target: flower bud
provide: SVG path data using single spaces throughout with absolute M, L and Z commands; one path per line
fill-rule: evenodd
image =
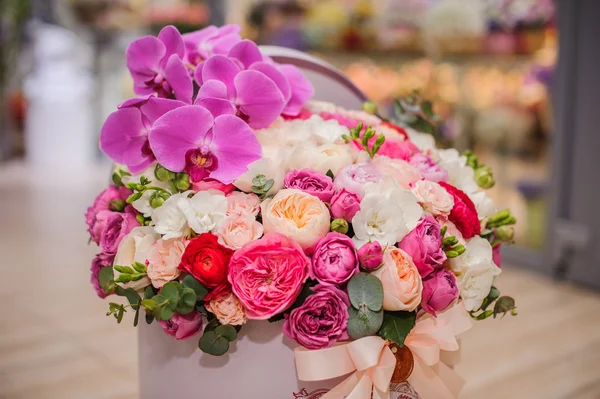
M 163 191 L 155 191 L 150 197 L 149 202 L 151 207 L 155 209 L 161 206 L 170 196 L 169 192 Z
M 158 163 L 155 168 L 154 173 L 155 177 L 160 181 L 167 181 L 172 179 L 175 177 L 175 173 L 170 171 Z
M 480 167 L 475 170 L 475 179 L 477 183 L 481 188 L 488 189 L 494 186 L 495 182 L 491 169 L 488 167 Z
M 510 210 L 502 210 L 493 215 L 488 221 L 488 224 L 497 224 L 510 217 Z
M 109 205 L 109 209 L 112 211 L 119 212 L 123 212 L 126 205 L 126 202 L 123 200 L 117 199 L 119 200 L 116 200 L 110 201 Z
M 373 114 L 375 115 L 377 112 L 377 107 L 375 103 L 371 101 L 367 101 L 362 104 L 362 110 L 368 113 Z
M 512 242 L 514 238 L 514 229 L 512 226 L 508 226 L 504 225 L 505 226 L 501 226 L 496 229 L 496 238 L 504 242 Z
M 361 247 L 358 251 L 359 262 L 362 269 L 368 272 L 374 271 L 380 267 L 383 263 L 383 253 L 381 245 L 377 241 L 367 243 Z
M 348 222 L 345 219 L 339 218 L 335 219 L 331 222 L 331 231 L 337 232 L 342 234 L 346 234 L 348 232 L 349 228 Z
M 175 185 L 178 190 L 183 191 L 187 190 L 190 186 L 190 179 L 188 174 L 186 173 L 178 173 L 175 178 Z
M 442 245 L 445 247 L 450 247 L 455 245 L 458 243 L 458 239 L 454 236 L 447 236 L 449 237 L 445 237 L 442 241 Z

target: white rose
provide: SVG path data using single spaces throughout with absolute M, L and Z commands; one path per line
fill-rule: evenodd
M 463 191 L 468 195 L 480 190 L 474 178 L 474 170 L 466 164 L 466 157 L 461 155 L 456 149 L 447 149 L 445 150 L 438 150 L 437 155 L 439 158 L 439 166 L 447 170 L 449 177 L 449 183 Z
M 449 215 L 454 205 L 454 198 L 440 185 L 434 182 L 427 180 L 421 180 L 413 183 L 412 191 L 419 203 L 423 206 L 424 210 L 429 212 L 434 215 Z
M 498 210 L 494 202 L 484 191 L 482 191 L 469 195 L 476 208 L 479 219 L 483 220 L 490 217 L 494 215 Z
M 181 201 L 178 205 L 185 216 L 188 224 L 191 229 L 198 234 L 215 231 L 219 222 L 226 216 L 228 208 L 228 203 L 224 193 L 217 191 L 200 191 L 187 201 Z
M 171 195 L 159 208 L 155 209 L 152 218 L 152 224 L 156 232 L 163 235 L 165 240 L 167 239 L 176 238 L 188 235 L 190 231 L 186 217 L 183 210 L 190 208 L 188 195 L 193 191 L 186 191 L 186 192 Z
M 492 248 L 488 241 L 480 237 L 476 236 L 469 240 L 467 243 L 465 252 L 461 255 L 450 260 L 450 266 L 456 275 L 461 297 L 467 311 L 477 310 L 487 296 L 495 279 L 500 274 L 501 269 L 496 266 L 493 261 Z
M 403 239 L 417 224 L 423 213 L 422 209 L 414 195 L 409 191 L 401 188 L 391 179 L 384 179 L 378 184 L 370 183 L 365 186 L 365 195 L 361 201 L 359 210 L 351 221 L 355 234 L 354 241 L 358 248 L 368 242 L 377 241 L 383 246 L 395 244 Z
M 263 227 L 251 214 L 233 214 L 222 219 L 217 229 L 218 241 L 221 244 L 233 250 L 238 250 L 247 243 L 259 239 L 263 234 Z
M 150 185 L 158 187 L 166 190 L 170 189 L 168 183 L 158 180 L 154 175 L 154 170 L 157 163 L 153 163 L 141 172 L 141 173 L 129 176 L 123 176 L 122 180 L 125 185 L 131 182 L 140 183 L 140 178 L 143 176 L 150 180 Z M 149 201 L 150 197 L 156 190 L 146 190 L 139 199 L 131 203 L 134 208 L 148 218 L 151 217 L 155 209 L 150 206 Z
M 133 228 L 129 234 L 124 237 L 119 245 L 113 264 L 120 266 L 131 266 L 137 262 L 145 264 L 147 259 L 148 253 L 153 244 L 160 238 L 159 234 L 155 232 L 153 228 L 148 226 Z M 149 277 L 143 277 L 142 279 L 125 283 L 119 283 L 124 289 L 131 288 L 137 291 L 143 290 L 147 286 L 151 284 Z M 119 276 L 119 272 L 115 270 L 115 279 Z
M 292 152 L 290 156 L 289 169 L 292 170 L 296 169 L 309 168 L 325 173 L 330 169 L 335 175 L 343 168 L 353 163 L 352 155 L 348 145 L 327 144 L 316 146 L 305 143 L 296 147 Z

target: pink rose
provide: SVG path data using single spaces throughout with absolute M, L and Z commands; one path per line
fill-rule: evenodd
M 401 249 L 394 247 L 388 247 L 384 253 L 384 257 L 383 266 L 371 273 L 375 276 L 379 278 L 382 283 L 384 292 L 383 309 L 393 311 L 414 311 L 420 303 L 423 287 L 420 275 L 410 256 Z
M 91 267 L 91 282 L 95 290 L 97 295 L 102 299 L 108 296 L 100 285 L 98 279 L 98 274 L 103 267 L 107 267 L 112 266 L 112 257 L 107 258 L 101 254 L 98 254 L 92 262 Z
M 318 285 L 313 288 L 314 293 L 306 298 L 303 304 L 286 315 L 283 330 L 284 334 L 306 348 L 311 349 L 320 349 L 330 347 L 336 342 L 340 340 L 348 339 L 347 330 L 349 299 L 346 293 L 333 286 Z
M 210 312 L 214 314 L 221 324 L 226 325 L 242 325 L 247 322 L 246 311 L 245 309 L 237 297 L 233 293 L 229 292 L 223 295 L 213 298 L 208 302 L 206 304 L 206 309 Z
M 234 253 L 229 264 L 228 278 L 234 293 L 246 308 L 248 319 L 264 320 L 284 311 L 296 300 L 307 278 L 310 259 L 306 256 L 298 243 L 282 234 L 276 233 L 270 233 L 259 239 L 249 243 Z
M 331 199 L 330 209 L 331 207 L 331 213 L 334 218 L 339 218 L 344 219 L 349 222 L 351 222 L 353 217 L 360 209 L 360 199 L 358 195 L 350 192 L 344 189 L 342 189 L 335 194 Z
M 105 228 L 107 220 L 111 214 L 116 211 L 111 210 L 110 203 L 113 201 L 125 201 L 131 193 L 131 191 L 124 187 L 118 188 L 113 185 L 111 185 L 97 196 L 92 205 L 86 210 L 86 223 L 88 226 L 88 231 L 96 244 L 99 244 L 101 235 Z
M 284 182 L 284 188 L 294 188 L 315 196 L 324 202 L 329 202 L 335 191 L 332 179 L 328 176 L 318 171 L 311 169 L 299 169 L 290 171 L 285 177 Z
M 418 169 L 403 160 L 390 158 L 386 156 L 376 156 L 371 163 L 382 175 L 391 176 L 396 181 L 398 185 L 406 189 L 410 189 L 411 185 L 421 179 L 421 175 Z
M 188 339 L 198 333 L 202 328 L 203 322 L 201 313 L 196 310 L 188 314 L 182 315 L 176 312 L 171 319 L 166 321 L 158 321 L 163 328 L 164 332 L 178 340 Z
M 153 244 L 147 254 L 147 274 L 155 288 L 159 288 L 168 282 L 174 280 L 179 277 L 181 271 L 178 267 L 181 261 L 187 242 L 184 238 L 175 238 L 166 240 L 160 239 Z
M 458 298 L 459 294 L 455 276 L 449 271 L 447 269 L 441 268 L 431 274 L 423 280 L 423 288 L 421 306 L 425 311 L 434 315 L 438 312 L 444 311 L 454 300 Z
M 232 184 L 225 184 L 219 181 L 212 179 L 208 178 L 206 179 L 192 183 L 192 190 L 195 192 L 213 190 L 217 190 L 222 192 L 226 195 L 231 193 L 235 190 L 235 186 Z
M 341 285 L 346 283 L 355 273 L 359 272 L 358 255 L 355 247 L 351 239 L 346 235 L 335 232 L 331 232 L 316 243 L 312 257 L 311 266 L 309 272 L 310 277 L 317 280 L 324 285 Z
M 441 227 L 437 221 L 431 216 L 425 216 L 420 221 L 418 225 L 399 243 L 398 247 L 411 256 L 422 277 L 425 277 L 441 266 L 446 259 L 446 255 L 442 248 L 442 238 L 440 234 Z
M 353 164 L 341 169 L 335 178 L 334 183 L 335 187 L 338 191 L 344 189 L 349 192 L 358 195 L 361 199 L 364 194 L 364 186 L 368 183 L 377 183 L 381 178 L 380 172 L 370 163 L 360 163 L 356 164 Z
M 139 222 L 137 221 L 133 210 L 122 213 L 114 212 L 107 218 L 106 226 L 101 235 L 99 244 L 103 252 L 108 255 L 116 255 L 118 247 L 121 241 L 134 227 L 139 226 Z
M 410 164 L 415 167 L 419 170 L 424 179 L 436 182 L 441 182 L 439 181 L 447 182 L 449 178 L 447 170 L 443 169 L 428 156 L 420 152 L 413 155 L 410 160 Z
M 384 143 L 381 147 L 377 154 L 380 155 L 386 156 L 390 158 L 399 159 L 407 161 L 411 158 L 413 154 L 419 152 L 419 150 L 413 143 L 408 140 L 402 140 L 390 139 L 386 137 L 386 139 Z
M 222 219 L 219 223 L 217 231 L 218 241 L 220 244 L 228 248 L 235 250 L 242 248 L 247 243 L 253 241 L 261 237 L 263 233 L 263 226 L 257 221 L 253 215 L 249 214 L 240 215 L 236 214 L 233 214 Z
M 227 215 L 251 215 L 255 217 L 259 214 L 261 201 L 257 195 L 252 193 L 248 194 L 243 192 L 235 191 L 227 195 L 228 208 L 227 211 Z
M 454 197 L 448 193 L 445 188 L 437 183 L 427 180 L 420 180 L 413 184 L 412 191 L 415 196 L 425 211 L 429 212 L 435 216 L 439 215 L 448 216 L 454 207 Z
M 375 270 L 381 266 L 383 262 L 383 253 L 382 248 L 379 242 L 375 241 L 373 242 L 369 242 L 365 244 L 358 250 L 358 254 L 360 265 L 363 269 L 369 272 Z

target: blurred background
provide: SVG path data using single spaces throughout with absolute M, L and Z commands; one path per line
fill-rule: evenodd
M 501 322 L 493 321 L 465 340 L 464 358 L 459 369 L 469 378 L 465 398 L 600 398 L 600 320 L 599 316 L 600 258 L 594 248 L 600 245 L 597 213 L 599 136 L 595 127 L 600 53 L 594 40 L 600 33 L 600 1 L 594 0 L 65 0 L 1 0 L 0 5 L 0 227 L 0 269 L 5 277 L 0 283 L 0 297 L 16 303 L 0 323 L 0 398 L 131 398 L 137 395 L 135 332 L 102 316 L 107 304 L 95 299 L 86 282 L 94 249 L 83 249 L 86 237 L 83 214 L 86 207 L 107 182 L 110 165 L 97 148 L 98 133 L 105 117 L 121 102 L 134 95 L 123 55 L 129 42 L 142 34 L 156 34 L 164 25 L 173 24 L 183 33 L 212 24 L 237 23 L 243 25 L 243 36 L 264 44 L 290 47 L 314 54 L 342 70 L 390 119 L 403 120 L 397 104 L 415 96 L 432 102 L 439 121 L 431 131 L 442 146 L 473 150 L 483 163 L 493 168 L 496 184 L 489 192 L 499 206 L 511 208 L 518 221 L 514 246 L 504 249 L 506 277 L 501 283 L 502 291 L 516 296 L 521 316 Z M 553 336 L 559 329 L 577 335 L 577 342 L 565 343 Z M 25 289 L 34 289 L 45 305 L 26 300 Z M 480 358 L 489 345 L 495 345 L 494 358 Z M 486 334 L 506 333 L 492 343 Z

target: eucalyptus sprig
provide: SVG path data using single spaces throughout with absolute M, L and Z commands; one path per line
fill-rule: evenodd
M 273 179 L 267 179 L 265 175 L 259 174 L 254 177 L 252 181 L 253 185 L 251 186 L 251 190 L 260 197 L 264 199 L 269 191 L 273 187 L 274 181 Z
M 494 286 L 492 286 L 488 295 L 483 301 L 479 309 L 469 312 L 472 318 L 476 320 L 484 320 L 493 316 L 495 319 L 499 314 L 503 317 L 508 313 L 515 317 L 518 314 L 516 310 L 515 300 L 511 297 L 507 296 L 501 296 L 500 291 Z M 494 304 L 493 310 L 487 308 Z
M 410 127 L 421 132 L 428 133 L 441 140 L 443 139 L 441 132 L 441 120 L 435 113 L 433 109 L 433 105 L 431 101 L 424 99 L 419 91 L 415 90 L 412 94 L 407 96 L 396 99 L 393 105 L 394 113 L 393 118 L 402 125 Z

